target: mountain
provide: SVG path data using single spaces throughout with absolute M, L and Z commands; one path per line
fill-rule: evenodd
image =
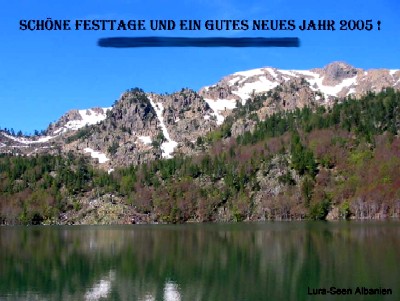
M 262 95 L 266 98 L 255 112 L 260 120 L 278 111 L 317 105 L 331 106 L 336 100 L 349 96 L 360 97 L 370 91 L 378 92 L 387 87 L 400 88 L 400 70 L 375 69 L 365 70 L 351 66 L 342 62 L 334 62 L 324 67 L 307 70 L 284 70 L 268 67 L 234 73 L 223 78 L 218 83 L 203 88 L 198 92 L 188 89 L 169 94 L 146 93 L 140 89 L 132 89 L 123 93 L 118 101 L 111 108 L 95 108 L 84 110 L 71 110 L 49 126 L 44 136 L 22 137 L 13 136 L 2 131 L 0 135 L 0 153 L 8 153 L 30 155 L 38 153 L 49 153 L 54 154 L 71 152 L 92 156 L 94 164 L 98 163 L 101 168 L 111 171 L 116 167 L 146 162 L 159 158 L 169 158 L 178 153 L 189 154 L 198 153 L 195 142 L 221 125 L 227 116 L 240 104 L 244 105 L 249 98 Z M 234 136 L 252 129 L 254 122 L 240 120 L 232 125 Z
M 390 217 L 400 217 L 400 183 L 398 177 L 400 170 L 400 72 L 396 70 L 361 70 L 339 61 L 323 68 L 304 71 L 275 69 L 270 67 L 235 73 L 197 92 L 187 88 L 171 94 L 147 93 L 138 88 L 127 90 L 112 107 L 69 111 L 40 135 L 27 137 L 5 130 L 0 132 L 0 224 L 76 224 L 145 223 L 164 222 L 171 223 L 215 221 L 321 219 L 380 219 Z
M 309 70 L 282 70 L 270 67 L 238 72 L 225 77 L 215 84 L 204 88 L 199 92 L 205 99 L 213 109 L 218 118 L 219 123 L 222 123 L 225 110 L 230 110 L 236 107 L 237 100 L 244 104 L 248 98 L 257 94 L 265 93 L 281 85 L 292 85 L 292 95 L 284 95 L 284 99 L 290 102 L 283 107 L 286 109 L 292 109 L 296 107 L 302 107 L 309 104 L 312 100 L 319 104 L 324 104 L 328 105 L 338 98 L 343 98 L 349 95 L 357 97 L 364 95 L 369 91 L 379 92 L 386 87 L 392 87 L 396 89 L 400 89 L 400 70 L 375 69 L 367 70 L 357 68 L 342 62 L 334 62 L 322 68 L 317 68 Z M 277 110 L 272 109 L 270 114 Z

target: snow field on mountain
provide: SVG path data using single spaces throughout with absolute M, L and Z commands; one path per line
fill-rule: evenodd
M 92 150 L 94 149 L 88 148 L 86 148 L 84 149 L 85 153 L 90 153 L 91 157 L 98 160 L 100 164 L 104 163 L 110 160 L 111 159 L 108 159 L 104 153 L 99 152 Z
M 76 130 L 83 127 L 87 125 L 93 125 L 98 123 L 105 119 L 106 119 L 106 112 L 112 109 L 111 107 L 106 107 L 108 108 L 102 108 L 104 113 L 98 113 L 91 109 L 81 110 L 78 111 L 82 119 L 80 120 L 71 120 L 66 123 L 65 128 L 73 130 Z
M 9 135 L 3 132 L 2 135 L 16 142 L 18 142 L 22 144 L 28 144 L 43 143 L 47 142 L 52 139 L 56 137 L 57 136 L 43 136 L 36 140 L 32 140 L 24 137 L 17 137 Z
M 293 70 L 292 72 L 299 75 L 303 75 L 306 81 L 310 82 L 310 88 L 314 91 L 319 91 L 328 96 L 332 96 L 337 97 L 340 92 L 345 88 L 348 88 L 356 84 L 357 75 L 356 76 L 342 80 L 342 82 L 336 85 L 332 86 L 323 85 L 323 81 L 324 77 L 322 77 L 318 74 L 310 71 L 302 70 Z
M 138 138 L 142 143 L 147 144 L 151 144 L 152 142 L 152 140 L 150 136 L 139 136 Z
M 236 106 L 236 100 L 232 99 L 233 100 L 221 99 L 216 100 L 208 99 L 204 99 L 215 113 L 213 114 L 217 119 L 217 124 L 220 125 L 222 124 L 224 120 L 224 116 L 219 113 L 222 112 L 226 110 L 227 109 L 231 110 L 235 108 Z M 208 115 L 207 115 L 203 117 L 205 118 L 203 119 L 209 119 Z
M 175 148 L 178 144 L 177 142 L 172 140 L 169 135 L 168 131 L 165 125 L 163 118 L 163 111 L 164 109 L 161 103 L 159 103 L 155 104 L 153 100 L 149 98 L 150 102 L 156 113 L 158 119 L 164 136 L 167 141 L 168 142 L 164 142 L 161 144 L 162 156 L 165 158 L 172 158 L 172 154 Z

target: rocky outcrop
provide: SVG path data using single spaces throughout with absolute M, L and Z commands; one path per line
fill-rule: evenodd
M 107 194 L 100 196 L 96 196 L 89 194 L 77 200 L 69 200 L 69 210 L 66 212 L 61 214 L 60 220 L 56 223 L 66 225 L 94 225 L 127 224 L 136 224 L 149 223 L 153 222 L 151 215 L 138 213 L 134 207 L 125 204 L 120 197 L 111 194 Z M 47 221 L 50 223 L 55 223 L 55 221 Z
M 255 129 L 256 123 L 257 122 L 253 120 L 239 119 L 233 123 L 231 129 L 231 133 L 233 137 L 237 137 L 243 134 L 248 131 L 251 132 Z
M 152 150 L 151 142 L 155 140 L 160 131 L 158 130 L 159 123 L 155 111 L 145 93 L 138 89 L 124 93 L 119 100 L 107 114 L 107 118 L 89 129 L 90 133 L 72 144 L 76 151 L 81 152 L 88 148 L 95 150 L 105 155 L 109 160 L 107 164 L 108 168 L 127 165 L 132 163 L 137 164 L 154 159 L 161 154 L 156 150 Z
M 194 91 L 189 89 L 183 89 L 179 92 L 166 95 L 162 95 L 150 94 L 155 103 L 163 105 L 163 119 L 172 140 L 182 143 L 186 141 L 195 141 L 197 137 L 202 136 L 206 133 L 216 128 L 217 125 L 215 121 L 210 118 L 213 113 L 213 111 L 203 97 Z
M 320 74 L 323 78 L 322 84 L 326 86 L 334 86 L 339 84 L 344 80 L 346 79 L 355 77 L 359 73 L 360 69 L 358 70 L 352 66 L 346 63 L 342 62 L 335 62 L 328 65 L 321 70 L 322 69 L 316 69 L 315 71 Z

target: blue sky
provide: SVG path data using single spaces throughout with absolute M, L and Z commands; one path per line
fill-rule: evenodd
M 344 61 L 361 68 L 381 68 L 400 69 L 400 3 L 396 0 L 370 1 L 366 0 L 344 1 L 246 0 L 180 0 L 174 1 L 156 0 L 71 0 L 49 1 L 14 0 L 1 2 L 0 7 L 0 36 L 1 40 L 0 61 L 0 126 L 31 133 L 36 129 L 40 130 L 69 110 L 111 105 L 127 89 L 138 86 L 148 92 L 173 92 L 187 86 L 196 90 L 206 85 L 213 84 L 222 77 L 237 71 L 269 66 L 285 69 L 306 69 L 324 66 L 333 61 Z M 363 31 L 278 31 L 179 31 L 166 32 L 146 30 L 141 32 L 85 31 L 19 31 L 19 19 L 45 19 L 49 17 L 56 19 L 121 19 L 128 20 L 143 19 L 147 22 L 152 19 L 184 19 L 213 20 L 294 19 L 298 25 L 304 19 L 332 19 L 336 21 L 353 19 L 362 20 L 372 19 L 374 27 L 381 20 L 381 30 Z M 97 46 L 97 39 L 111 36 L 178 36 L 201 37 L 300 37 L 301 48 L 161 48 L 123 49 L 101 48 Z

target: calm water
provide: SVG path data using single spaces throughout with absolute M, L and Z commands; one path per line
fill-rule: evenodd
M 199 300 L 214 301 L 251 300 L 400 300 L 400 224 L 396 222 L 362 223 L 349 222 L 333 223 L 281 222 L 283 223 L 166 226 L 162 225 L 138 226 L 0 227 L 0 300 L 136 300 L 147 301 L 162 300 L 166 301 Z M 308 289 L 329 288 L 352 288 L 353 294 L 348 296 L 326 295 L 308 295 Z M 369 288 L 389 288 L 393 290 L 393 295 L 381 296 L 354 295 L 357 286 Z

